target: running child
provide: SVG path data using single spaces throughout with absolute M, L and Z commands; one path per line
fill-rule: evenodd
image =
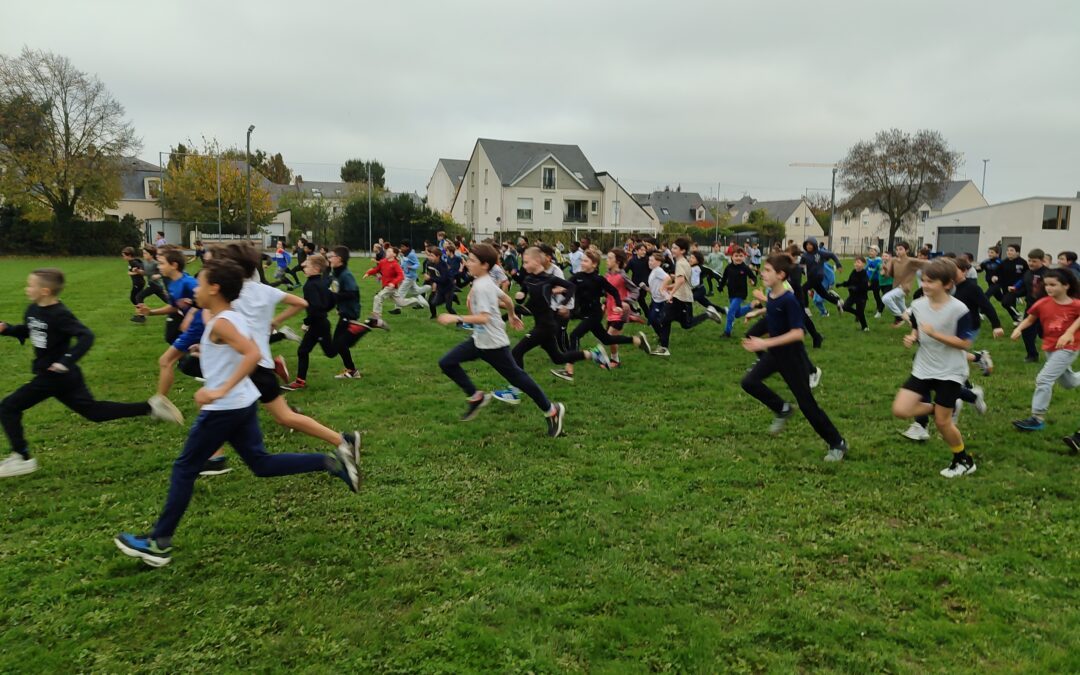
M 200 343 L 200 353 L 207 379 L 205 385 L 195 393 L 195 402 L 202 408 L 190 431 L 183 450 L 173 465 L 170 488 L 161 516 L 148 535 L 120 533 L 113 542 L 126 555 L 140 559 L 150 566 L 160 567 L 171 563 L 172 537 L 191 500 L 195 481 L 206 461 L 225 443 L 229 443 L 258 478 L 324 471 L 340 478 L 356 493 L 360 482 L 357 459 L 351 448 L 338 447 L 333 455 L 291 453 L 273 455 L 266 453 L 257 414 L 259 391 L 249 378 L 260 358 L 260 350 L 245 319 L 230 306 L 239 297 L 247 276 L 240 265 L 230 260 L 211 259 L 199 273 L 197 302 L 207 313 L 206 328 Z
M 606 301 L 604 309 L 608 327 L 608 335 L 620 336 L 627 322 L 646 323 L 647 318 L 634 312 L 645 292 L 636 286 L 624 270 L 629 260 L 627 253 L 620 249 L 613 249 L 607 254 L 605 278 L 618 292 L 620 301 L 616 302 L 609 296 Z M 609 356 L 612 367 L 619 367 L 621 363 L 619 355 L 618 344 L 611 344 Z M 645 333 L 639 332 L 634 344 L 648 353 L 652 352 Z
M 174 405 L 156 396 L 143 403 L 123 403 L 95 400 L 87 387 L 77 362 L 88 352 L 94 342 L 94 334 L 58 299 L 65 286 L 64 272 L 55 268 L 38 268 L 28 276 L 25 293 L 31 303 L 25 311 L 23 324 L 0 323 L 0 334 L 17 339 L 22 345 L 28 338 L 34 348 L 33 379 L 0 401 L 0 421 L 11 446 L 11 454 L 0 462 L 0 478 L 28 474 L 38 470 L 37 459 L 31 455 L 22 424 L 23 412 L 50 398 L 55 398 L 67 407 L 92 422 L 100 422 L 129 417 L 150 416 L 155 419 L 181 424 L 184 419 Z
M 974 472 L 977 468 L 973 458 L 966 450 L 962 436 L 955 423 L 954 412 L 964 382 L 968 376 L 968 363 L 965 354 L 972 344 L 970 312 L 965 304 L 948 294 L 957 273 L 955 264 L 949 258 L 937 258 L 923 267 L 922 280 L 923 296 L 913 301 L 909 315 L 913 330 L 904 337 L 904 345 L 909 348 L 918 343 L 911 375 L 898 392 L 892 406 L 892 413 L 899 418 L 911 418 L 923 415 L 932 415 L 939 433 L 952 452 L 951 464 L 939 473 L 946 478 L 960 477 Z
M 567 281 L 575 285 L 574 297 L 580 321 L 569 335 L 571 351 L 580 351 L 580 339 L 589 332 L 604 346 L 609 347 L 614 355 L 619 344 L 629 344 L 639 347 L 648 354 L 651 350 L 647 340 L 642 333 L 634 337 L 608 333 L 604 329 L 603 322 L 610 306 L 612 313 L 620 318 L 629 313 L 623 307 L 625 284 L 619 266 L 613 268 L 620 273 L 602 277 L 598 273 L 600 257 L 593 249 L 584 252 L 579 263 L 580 270 Z M 570 382 L 573 377 L 573 361 L 566 363 L 563 370 Z M 603 366 L 603 360 L 597 357 L 603 353 L 603 347 L 599 346 L 590 352 L 595 360 Z M 624 261 L 627 255 L 621 249 L 613 249 L 609 254 L 609 260 L 621 255 Z M 621 290 L 610 282 L 609 277 L 614 277 L 623 289 Z M 609 356 L 609 367 L 614 358 Z
M 129 296 L 129 300 L 135 310 L 140 302 L 138 298 L 139 294 L 145 287 L 146 283 L 143 274 L 143 266 L 141 261 L 136 257 L 134 248 L 130 247 L 125 247 L 121 253 L 127 267 L 127 273 L 130 279 L 132 285 Z M 132 317 L 132 322 L 138 322 L 145 321 L 145 317 L 141 316 L 136 312 Z
M 430 246 L 426 250 L 427 264 L 425 275 L 425 284 L 431 287 L 432 291 L 428 297 L 430 316 L 431 320 L 436 318 L 436 309 L 440 303 L 444 304 L 447 313 L 454 313 L 453 306 L 455 290 L 455 274 L 445 257 L 443 257 L 438 247 Z
M 1045 363 L 1037 376 L 1031 407 L 1031 415 L 1027 418 L 1013 421 L 1013 425 L 1020 431 L 1038 431 L 1045 428 L 1045 417 L 1050 405 L 1054 383 L 1059 383 L 1065 390 L 1080 386 L 1080 375 L 1072 370 L 1072 365 L 1080 351 L 1080 342 L 1075 335 L 1080 323 L 1080 281 L 1068 269 L 1052 269 L 1042 274 L 1042 284 L 1046 294 L 1028 307 L 1027 316 L 1012 332 L 1011 339 L 1016 340 L 1027 330 L 1036 324 L 1042 327 L 1042 347 L 1047 356 Z
M 707 299 L 706 287 L 704 281 L 707 277 L 708 269 L 704 264 L 704 256 L 698 251 L 690 253 L 689 258 L 691 266 L 691 279 L 692 293 L 694 301 L 706 308 L 707 313 L 711 309 L 715 310 L 718 314 L 722 315 L 728 312 L 726 308 L 716 305 Z
M 168 303 L 168 298 L 165 291 L 162 277 L 158 269 L 157 258 L 157 248 L 151 245 L 145 245 L 142 249 L 142 270 L 141 274 L 145 282 L 145 287 L 135 296 L 136 311 L 131 321 L 137 323 L 145 323 L 146 316 L 138 312 L 138 306 L 144 303 L 145 299 L 153 295 L 157 296 L 163 302 Z
M 867 332 L 869 331 L 865 316 L 865 309 L 871 285 L 867 270 L 867 259 L 862 256 L 856 256 L 854 260 L 854 269 L 849 275 L 847 280 L 836 284 L 837 287 L 848 287 L 849 295 L 844 307 L 853 314 L 862 331 Z
M 911 288 L 917 272 L 928 264 L 929 260 L 922 260 L 910 257 L 908 245 L 902 241 L 898 241 L 895 245 L 896 255 L 890 258 L 884 265 L 884 275 L 893 279 L 894 287 L 883 296 L 882 301 L 894 316 L 893 328 L 898 327 L 904 323 L 903 317 L 906 311 L 906 297 Z
M 359 322 L 360 308 L 360 293 L 358 284 L 348 267 L 350 253 L 348 247 L 336 246 L 330 251 L 328 258 L 331 268 L 329 287 L 335 302 L 339 318 L 333 334 L 333 352 L 341 358 L 345 369 L 334 379 L 359 379 L 361 376 L 354 363 L 350 350 L 354 345 L 374 328 L 389 330 L 387 324 L 377 317 L 369 319 L 363 323 Z
M 729 299 L 729 304 L 726 314 L 726 322 L 723 336 L 730 338 L 735 320 L 748 314 L 752 309 L 752 305 L 745 302 L 748 296 L 749 286 L 757 283 L 757 275 L 745 262 L 745 251 L 740 247 L 736 247 L 732 253 L 731 263 L 724 270 L 719 283 L 721 289 L 727 292 Z
M 510 298 L 500 291 L 490 279 L 488 272 L 497 262 L 498 255 L 493 246 L 478 243 L 469 254 L 466 263 L 470 276 L 474 279 L 467 300 L 470 313 L 465 315 L 443 314 L 438 317 L 439 324 L 448 325 L 468 323 L 473 325 L 472 336 L 445 354 L 439 361 L 440 369 L 467 394 L 467 408 L 460 420 L 467 421 L 474 419 L 481 408 L 489 403 L 493 396 L 477 389 L 460 364 L 482 358 L 514 387 L 529 396 L 545 415 L 549 436 L 556 437 L 562 434 L 566 406 L 561 403 L 552 403 L 532 378 L 520 368 L 511 353 L 500 307 L 507 310 L 510 324 L 518 330 L 523 329 L 523 324 L 514 312 L 514 305 Z
M 193 306 L 195 279 L 185 271 L 186 258 L 178 248 L 166 247 L 157 252 L 157 267 L 161 274 L 167 281 L 167 305 L 153 309 L 142 303 L 137 306 L 138 311 L 143 317 L 162 315 L 166 316 L 164 338 L 166 343 L 171 344 L 181 335 L 180 326 L 184 317 Z
M 809 384 L 808 357 L 803 343 L 805 310 L 793 292 L 785 288 L 784 283 L 795 264 L 789 255 L 781 253 L 769 256 L 762 267 L 762 281 L 769 290 L 766 307 L 766 319 L 769 337 L 747 337 L 742 344 L 745 350 L 761 354 L 759 359 L 741 380 L 741 387 L 771 410 L 775 416 L 768 433 L 775 435 L 779 434 L 794 411 L 793 406 L 782 399 L 764 383 L 765 379 L 778 372 L 789 388 L 799 409 L 815 431 L 829 445 L 825 461 L 834 462 L 843 460 L 848 450 L 847 444 L 827 415 L 818 405 Z
M 281 388 L 288 391 L 296 391 L 306 388 L 306 384 L 310 355 L 316 346 L 320 346 L 326 358 L 335 358 L 332 333 L 328 316 L 335 303 L 326 278 L 329 268 L 329 261 L 320 254 L 309 254 L 301 267 L 306 277 L 302 295 L 307 303 L 306 316 L 303 322 L 305 332 L 297 351 L 298 365 L 296 379 Z

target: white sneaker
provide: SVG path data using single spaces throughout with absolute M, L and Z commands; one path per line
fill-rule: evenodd
M 900 432 L 902 436 L 911 440 L 918 441 L 927 441 L 930 437 L 929 430 L 916 422 L 912 422 L 908 428 L 902 432 Z
M 670 357 L 670 352 L 667 347 L 658 347 L 651 352 L 651 355 L 655 356 L 666 357 Z
M 150 414 L 151 418 L 177 424 L 183 424 L 184 419 L 181 413 L 178 409 L 170 400 L 163 396 L 155 394 L 148 401 L 151 410 Z
M 976 401 L 974 403 L 975 408 L 980 415 L 986 414 L 987 410 L 987 405 L 985 399 L 983 387 L 974 386 L 972 390 L 976 397 Z
M 283 326 L 280 331 L 285 337 L 287 339 L 298 343 L 301 342 L 301 336 L 294 331 L 291 327 L 287 326 Z
M 880 319 L 882 315 L 881 312 L 875 312 L 874 317 L 876 319 Z
M 32 457 L 25 459 L 19 454 L 14 452 L 0 462 L 0 478 L 5 477 L 10 477 L 32 473 L 38 469 L 36 458 Z
M 725 323 L 725 318 L 721 314 L 716 308 L 712 306 L 708 306 L 705 311 L 710 319 L 717 323 Z
M 969 462 L 962 462 L 954 459 L 950 466 L 940 471 L 940 475 L 947 478 L 953 478 L 962 476 L 976 472 L 976 466 L 973 460 L 969 460 Z
M 822 375 L 822 371 L 820 368 L 816 368 L 815 372 L 810 374 L 809 381 L 809 385 L 811 389 L 815 388 L 819 385 Z

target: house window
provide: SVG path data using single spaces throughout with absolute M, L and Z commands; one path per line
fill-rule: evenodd
M 926 222 L 928 220 L 930 211 L 926 210 L 922 210 L 921 212 L 920 210 L 920 218 L 922 222 Z
M 542 168 L 542 190 L 554 190 L 557 188 L 556 179 L 556 167 L 552 166 L 546 166 Z
M 489 170 L 485 168 L 484 173 L 484 185 L 488 185 L 488 172 Z
M 476 184 L 476 172 L 474 171 L 470 173 L 470 186 L 475 188 Z
M 799 225 L 800 220 L 798 216 L 796 216 L 794 222 L 795 225 Z
M 1047 230 L 1067 230 L 1069 226 L 1069 222 L 1071 213 L 1071 206 L 1063 205 L 1049 205 L 1044 205 L 1044 209 L 1042 229 Z
M 517 221 L 524 223 L 531 223 L 532 221 L 533 198 L 518 198 L 517 203 Z
M 144 180 L 145 190 L 145 198 L 149 200 L 152 199 L 157 199 L 160 195 L 160 178 L 148 178 Z
M 475 222 L 475 213 L 476 209 L 475 200 L 471 200 L 471 203 L 470 212 L 472 215 L 472 221 Z
M 591 215 L 598 215 L 598 200 L 592 200 L 590 203 L 590 211 Z
M 565 213 L 564 222 L 573 223 L 583 223 L 587 222 L 586 210 L 587 206 L 587 202 L 583 200 L 565 200 Z
M 484 213 L 487 214 L 488 212 L 488 200 L 486 197 L 484 200 Z
M 552 199 L 544 199 L 543 201 L 544 213 L 550 214 L 552 211 Z
M 467 216 L 469 212 L 468 203 L 467 199 L 464 203 L 464 211 L 466 215 Z

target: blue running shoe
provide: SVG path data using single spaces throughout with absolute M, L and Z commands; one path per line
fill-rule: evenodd
M 1039 431 L 1045 429 L 1045 423 L 1042 421 L 1032 416 L 1021 420 L 1015 420 L 1011 423 L 1019 430 L 1024 431 Z
M 507 404 L 516 405 L 520 403 L 520 398 L 513 388 L 503 389 L 496 390 L 491 394 L 495 399 Z
M 158 546 L 157 542 L 148 535 L 136 535 L 128 533 L 121 533 L 113 539 L 115 544 L 125 555 L 138 558 L 151 567 L 163 567 L 171 562 L 171 546 L 162 548 Z

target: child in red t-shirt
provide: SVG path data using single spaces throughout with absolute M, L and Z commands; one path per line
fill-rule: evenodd
M 1037 431 L 1045 428 L 1045 415 L 1050 405 L 1054 383 L 1060 383 L 1063 388 L 1070 389 L 1080 386 L 1080 375 L 1070 368 L 1080 352 L 1080 339 L 1075 334 L 1080 325 L 1080 280 L 1068 271 L 1056 269 L 1047 271 L 1043 279 L 1046 296 L 1038 300 L 1028 308 L 1026 317 L 1014 330 L 1011 336 L 1013 340 L 1018 339 L 1024 330 L 1038 323 L 1042 329 L 1044 351 L 1047 355 L 1046 361 L 1036 378 L 1036 383 L 1032 401 L 1032 413 L 1029 418 L 1013 421 L 1014 426 L 1021 431 Z

